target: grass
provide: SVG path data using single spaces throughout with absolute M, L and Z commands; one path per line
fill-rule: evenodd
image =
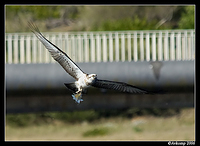
M 85 137 L 96 136 L 100 136 L 107 135 L 109 132 L 108 128 L 93 128 L 95 129 L 88 130 L 82 134 L 84 138 Z
M 188 109 L 181 109 L 178 113 L 171 115 L 166 116 L 147 114 L 135 114 L 132 116 L 130 116 L 131 110 L 128 110 L 128 116 L 124 116 L 125 113 L 119 113 L 119 116 L 116 115 L 112 116 L 107 113 L 106 116 L 101 116 L 105 113 L 103 112 L 98 113 L 92 110 L 89 111 L 89 115 L 85 110 L 83 113 L 84 116 L 80 119 L 77 118 L 81 115 L 81 112 L 72 112 L 71 116 L 68 112 L 64 117 L 60 112 L 59 114 L 53 113 L 40 114 L 10 114 L 6 116 L 5 138 L 7 141 L 12 140 L 140 140 L 167 140 L 165 141 L 174 140 L 195 140 L 195 117 L 193 108 Z M 111 113 L 116 113 L 112 111 Z M 86 120 L 89 118 L 91 120 Z M 13 118 L 16 116 L 16 119 Z M 70 121 L 66 120 L 69 119 Z
M 142 132 L 144 130 L 140 127 L 138 127 L 134 126 L 133 129 L 135 132 Z

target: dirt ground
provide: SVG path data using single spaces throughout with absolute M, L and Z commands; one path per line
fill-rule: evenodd
M 63 141 L 88 140 L 115 140 L 152 141 L 167 141 L 178 140 L 191 141 L 195 140 L 195 112 L 194 108 L 188 108 L 186 109 L 181 109 L 180 114 L 172 116 L 167 117 L 157 116 L 148 116 L 150 115 L 142 116 L 137 116 L 133 118 L 111 117 L 113 118 L 102 118 L 96 121 L 92 122 L 83 121 L 78 123 L 67 123 L 55 119 L 53 122 L 46 124 L 34 125 L 22 127 L 17 126 L 13 126 L 9 124 L 6 124 L 5 131 L 5 140 L 8 141 L 15 140 L 13 141 L 23 140 L 27 141 L 31 140 L 32 141 L 36 140 L 43 141 L 58 141 L 56 140 Z

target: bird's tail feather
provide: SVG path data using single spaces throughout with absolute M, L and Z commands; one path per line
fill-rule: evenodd
M 76 83 L 64 83 L 64 84 L 67 88 L 68 89 L 75 93 L 77 90 L 78 92 L 78 89 L 75 84 Z

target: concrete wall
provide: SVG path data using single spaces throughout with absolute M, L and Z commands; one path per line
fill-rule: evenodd
M 56 111 L 70 111 L 75 110 L 98 109 L 119 109 L 132 107 L 147 108 L 171 108 L 190 107 L 194 107 L 194 61 L 166 61 L 162 62 L 118 62 L 96 63 L 79 63 L 80 68 L 87 73 L 96 73 L 99 79 L 102 79 L 126 82 L 149 91 L 155 91 L 156 94 L 134 95 L 136 94 L 125 94 L 113 91 L 94 88 L 89 88 L 87 94 L 82 96 L 84 100 L 81 104 L 77 105 L 71 97 L 71 93 L 65 88 L 64 83 L 67 82 L 74 82 L 74 79 L 65 72 L 59 64 L 6 64 L 6 109 L 6 113 L 33 112 Z M 162 91 L 158 94 L 156 92 L 158 91 Z
M 168 94 L 159 94 L 153 95 L 149 94 L 145 95 L 124 94 L 120 93 L 114 94 L 110 94 L 106 93 L 102 94 L 93 94 L 89 92 L 88 94 L 83 96 L 84 101 L 79 104 L 75 103 L 70 94 L 57 95 L 49 96 L 51 95 L 36 96 L 38 95 L 26 96 L 11 96 L 7 97 L 6 102 L 6 113 L 18 113 L 35 112 L 58 111 L 67 111 L 80 110 L 97 109 L 95 110 L 104 109 L 124 109 L 133 107 L 136 108 L 171 108 L 194 107 L 194 94 L 190 93 Z
M 163 90 L 169 92 L 174 92 L 193 91 L 194 83 L 194 61 L 164 61 L 160 62 L 125 62 L 87 63 L 77 63 L 83 71 L 87 73 L 96 73 L 99 79 L 104 79 L 109 80 L 126 82 L 135 86 L 138 86 L 145 89 L 154 90 Z M 46 89 L 65 89 L 64 83 L 73 82 L 75 81 L 71 76 L 67 74 L 63 68 L 57 63 L 54 64 L 6 64 L 6 73 L 5 71 L 6 79 L 6 87 L 7 91 L 14 90 L 18 90 L 37 89 L 41 90 Z

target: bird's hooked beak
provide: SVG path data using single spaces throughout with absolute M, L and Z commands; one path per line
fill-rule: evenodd
M 94 78 L 97 78 L 97 75 L 95 74 L 94 73 L 92 77 Z
M 87 74 L 87 78 L 89 79 L 90 78 L 97 78 L 97 75 L 95 74 Z

